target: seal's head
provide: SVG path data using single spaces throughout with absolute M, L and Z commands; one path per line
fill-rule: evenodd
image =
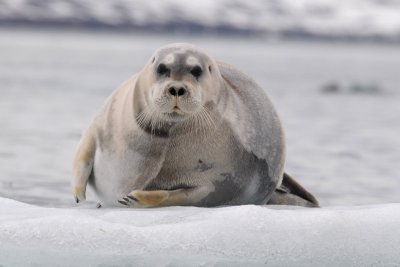
M 178 122 L 184 121 L 206 112 L 205 104 L 211 100 L 210 97 L 217 94 L 218 85 L 216 77 L 219 73 L 217 65 L 213 59 L 200 49 L 190 44 L 179 43 L 165 46 L 156 51 L 143 71 L 145 74 L 145 83 L 140 86 L 145 90 L 144 95 L 148 110 L 151 110 L 152 117 L 157 117 L 157 121 Z

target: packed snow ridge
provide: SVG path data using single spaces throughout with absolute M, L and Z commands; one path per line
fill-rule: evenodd
M 400 40 L 400 1 L 394 0 L 350 0 L 346 1 L 328 0 L 291 0 L 273 1 L 255 0 L 251 1 L 243 0 L 212 0 L 192 1 L 188 2 L 184 0 L 154 0 L 150 1 L 132 0 L 21 0 L 1 0 L 0 5 L 0 25 L 14 24 L 35 25 L 104 27 L 136 29 L 156 31 L 200 32 L 236 33 L 259 34 L 271 36 L 288 36 L 336 38 L 376 38 Z
M 399 266 L 400 229 L 400 204 L 387 204 L 375 206 L 343 207 L 315 209 L 249 205 L 215 208 L 178 207 L 147 209 L 44 208 L 21 203 L 14 200 L 0 198 L 0 264 L 7 266 L 134 266 L 318 266 Z

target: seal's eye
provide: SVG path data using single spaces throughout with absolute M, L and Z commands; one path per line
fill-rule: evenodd
M 195 66 L 195 68 L 194 66 L 190 72 L 197 80 L 201 75 L 202 73 L 202 70 L 200 66 Z
M 170 75 L 170 71 L 165 64 L 160 64 L 157 69 L 157 73 L 162 76 L 168 76 Z

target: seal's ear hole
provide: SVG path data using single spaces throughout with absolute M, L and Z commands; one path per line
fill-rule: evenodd
M 202 70 L 200 66 L 196 66 L 192 68 L 190 72 L 197 80 L 201 75 L 202 73 Z
M 169 76 L 170 72 L 170 71 L 165 64 L 160 64 L 157 68 L 157 73 L 162 76 L 165 75 L 165 76 Z
M 154 63 L 155 59 L 155 58 L 154 56 L 151 62 L 152 63 Z
M 208 68 L 210 73 L 212 73 L 212 70 L 210 65 Z

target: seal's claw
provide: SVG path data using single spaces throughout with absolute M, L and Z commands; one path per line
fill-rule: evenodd
M 117 201 L 120 203 L 129 207 L 136 207 L 138 204 L 138 199 L 132 196 L 128 195 L 124 197 L 123 197 L 119 200 Z
M 118 202 L 126 206 L 128 206 L 128 203 L 123 200 L 118 200 Z
M 138 201 L 138 199 L 130 195 L 129 195 L 126 197 L 134 201 Z
M 85 201 L 86 197 L 85 194 L 85 190 L 82 188 L 84 187 L 76 186 L 74 188 L 74 194 L 75 202 L 78 203 Z

